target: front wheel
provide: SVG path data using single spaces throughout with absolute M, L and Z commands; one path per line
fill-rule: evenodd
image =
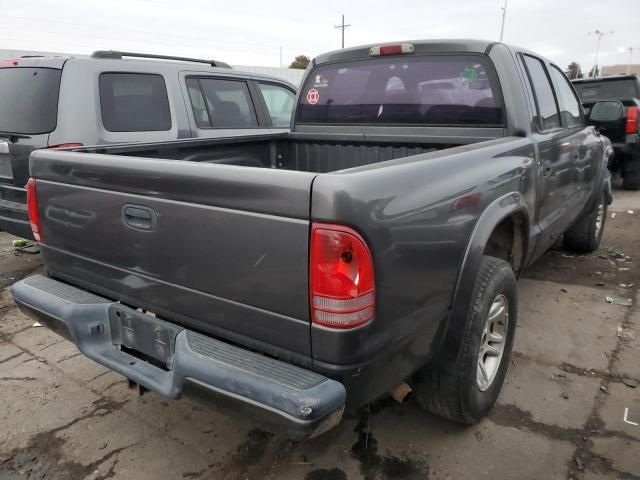
M 517 319 L 517 298 L 516 279 L 510 264 L 503 260 L 494 257 L 484 256 L 475 282 L 471 306 L 468 313 L 459 351 L 456 357 L 448 361 L 437 361 L 427 366 L 414 377 L 414 385 L 418 402 L 425 408 L 431 412 L 463 424 L 474 424 L 488 413 L 498 398 L 509 365 Z
M 602 238 L 607 216 L 607 199 L 604 191 L 602 191 L 596 203 L 591 209 L 583 213 L 573 226 L 564 234 L 564 246 L 569 249 L 577 252 L 586 253 L 591 253 L 597 250 Z

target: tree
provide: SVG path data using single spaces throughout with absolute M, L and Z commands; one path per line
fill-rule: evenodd
M 579 63 L 575 62 L 571 62 L 567 68 L 567 75 L 570 79 L 574 79 L 583 78 L 583 74 L 580 66 Z
M 594 66 L 590 71 L 588 77 L 591 78 L 599 77 L 600 75 L 600 68 L 596 66 Z M 594 71 L 595 68 L 595 72 Z M 595 73 L 595 75 L 593 74 Z
M 304 55 L 300 55 L 296 56 L 294 61 L 290 64 L 289 68 L 296 69 L 306 69 L 309 63 L 310 63 L 310 59 L 308 56 Z

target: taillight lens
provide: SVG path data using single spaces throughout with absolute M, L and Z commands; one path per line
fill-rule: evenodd
M 375 288 L 373 263 L 370 251 L 362 237 L 350 228 L 337 225 L 314 223 L 312 227 L 310 257 L 310 285 L 311 313 L 313 323 L 332 328 L 343 329 L 353 328 L 364 324 L 372 320 L 375 314 Z
M 34 178 L 30 178 L 27 183 L 26 187 L 27 195 L 28 216 L 33 235 L 36 241 L 40 242 L 41 240 L 42 229 L 37 201 L 36 186 L 36 182 Z
M 626 128 L 625 130 L 627 134 L 635 134 L 639 133 L 639 116 L 640 108 L 636 107 L 629 107 L 627 110 L 627 117 Z
M 65 148 L 77 147 L 81 147 L 84 145 L 81 143 L 64 143 L 62 144 L 51 145 L 46 148 L 52 149 Z

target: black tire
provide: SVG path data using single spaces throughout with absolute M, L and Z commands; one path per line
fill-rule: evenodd
M 626 158 L 623 164 L 623 169 L 622 174 L 623 180 L 622 185 L 624 190 L 640 190 L 640 158 Z
M 599 199 L 591 209 L 583 213 L 570 229 L 565 232 L 564 237 L 564 244 L 565 248 L 578 252 L 585 253 L 590 253 L 597 250 L 602 238 L 607 217 L 607 202 L 604 190 L 600 195 Z
M 467 316 L 461 344 L 457 354 L 452 360 L 446 361 L 437 359 L 417 373 L 414 378 L 414 389 L 416 398 L 420 405 L 431 412 L 459 423 L 468 424 L 475 424 L 490 411 L 498 397 L 509 365 L 514 335 L 517 323 L 517 296 L 516 279 L 510 264 L 503 260 L 494 257 L 484 256 L 474 285 L 471 306 Z M 506 300 L 508 316 L 503 352 L 494 377 L 487 388 L 482 391 L 479 382 L 479 358 L 481 345 L 484 337 L 485 322 L 494 301 L 501 296 Z

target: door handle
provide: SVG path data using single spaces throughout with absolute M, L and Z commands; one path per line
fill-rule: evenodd
M 543 175 L 546 176 L 550 176 L 552 171 L 552 170 L 551 166 L 546 166 L 543 171 Z
M 130 227 L 135 229 L 149 231 L 155 229 L 157 219 L 157 215 L 150 207 L 127 204 L 123 206 L 122 215 L 124 223 Z

